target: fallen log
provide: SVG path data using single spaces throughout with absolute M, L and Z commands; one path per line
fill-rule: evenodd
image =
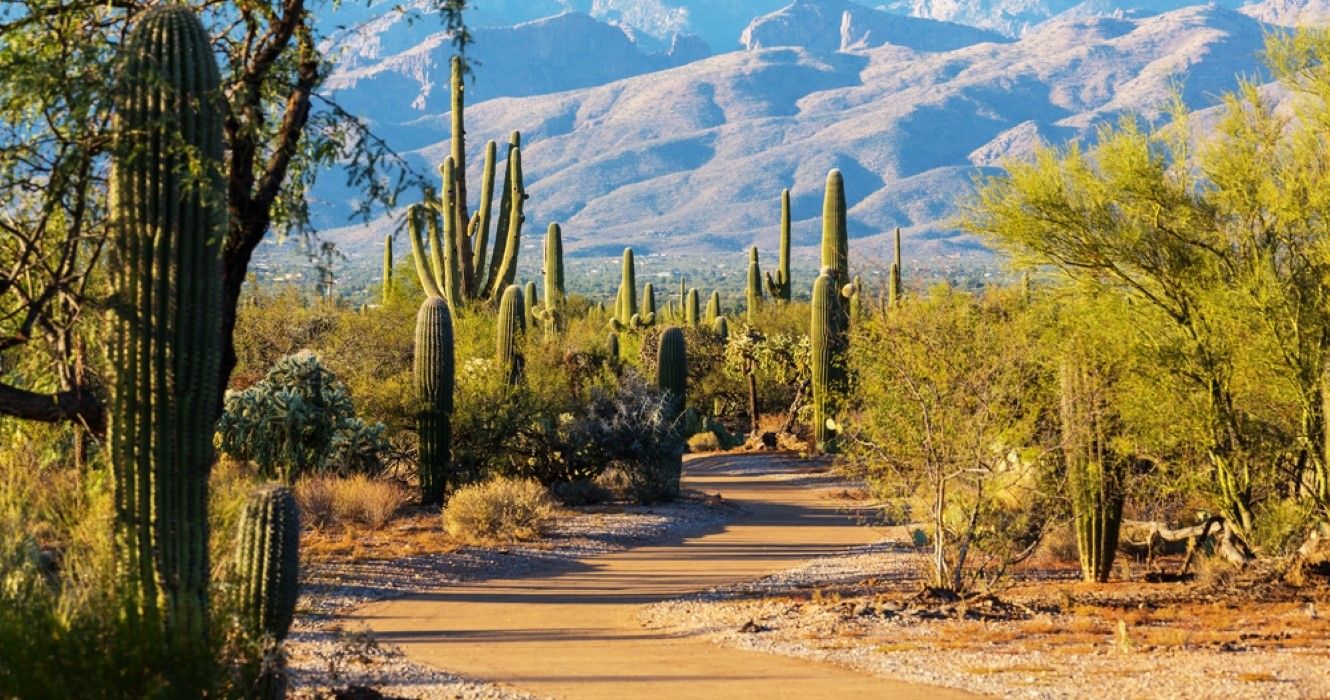
M 1227 523 L 1223 516 L 1213 516 L 1200 524 L 1191 527 L 1173 528 L 1164 523 L 1155 521 L 1123 521 L 1117 550 L 1124 555 L 1146 560 L 1147 570 L 1152 570 L 1155 556 L 1185 554 L 1185 558 L 1179 575 L 1186 574 L 1194 558 L 1197 548 L 1201 543 L 1209 541 L 1215 546 L 1215 550 L 1221 557 L 1240 568 L 1245 566 L 1256 558 L 1249 546 Z

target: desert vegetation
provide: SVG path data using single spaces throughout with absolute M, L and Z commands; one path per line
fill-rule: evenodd
M 307 169 L 347 154 L 328 130 L 363 127 L 347 114 L 314 135 L 304 129 L 320 57 L 299 5 L 270 17 L 241 2 L 233 9 L 259 55 L 213 35 L 186 5 L 113 13 L 114 41 L 97 18 L 51 10 L 72 38 L 96 36 L 84 65 L 114 67 L 115 79 L 77 100 L 85 138 L 0 157 L 7 176 L 45 187 L 8 187 L 0 299 L 0 697 L 282 697 L 288 684 L 283 644 L 297 615 L 302 566 L 361 536 L 432 551 L 536 541 L 569 509 L 600 504 L 659 505 L 684 495 L 684 454 L 743 450 L 816 456 L 868 490 L 876 513 L 904 529 L 923 568 L 920 598 L 964 636 L 972 609 L 1047 611 L 1040 576 L 1103 588 L 1129 580 L 1188 582 L 1252 591 L 1266 611 L 1324 597 L 1330 517 L 1330 277 L 1323 150 L 1330 139 L 1330 35 L 1311 32 L 1270 39 L 1270 67 L 1295 97 L 1286 110 L 1249 85 L 1226 97 L 1215 126 L 1197 127 L 1181 109 L 1161 126 L 1129 118 L 1103 128 L 1094 144 L 1049 147 L 982 183 L 961 223 L 1023 269 L 1021 282 L 973 288 L 913 275 L 900 229 L 894 231 L 886 274 L 875 279 L 850 244 L 845 176 L 833 168 L 824 181 L 818 275 L 794 274 L 789 189 L 780 193 L 779 245 L 771 270 L 752 246 L 742 289 L 700 289 L 683 276 L 661 280 L 625 247 L 614 297 L 569 294 L 561 224 L 544 229 L 538 279 L 520 277 L 527 223 L 522 133 L 480 147 L 481 182 L 468 184 L 464 59 L 451 62 L 450 150 L 440 165 L 441 180 L 387 193 L 374 165 L 392 153 L 354 152 L 370 197 L 418 199 L 401 208 L 402 231 L 384 240 L 381 280 L 369 305 L 320 289 L 245 283 L 249 255 L 272 227 L 300 223 Z M 1120 611 L 1091 599 L 1087 631 L 1113 633 Z M 6 117 L 43 112 L 6 89 Z M 1039 639 L 1061 648 L 1085 640 L 1049 626 Z M 447 22 L 460 22 L 461 2 L 440 7 Z M 1169 646 L 1163 634 L 1119 643 Z M 1196 605 L 1188 587 L 1170 599 Z M 1013 589 L 1031 603 L 1001 601 Z

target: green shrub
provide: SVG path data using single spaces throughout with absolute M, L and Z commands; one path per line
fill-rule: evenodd
M 707 431 L 699 433 L 690 437 L 687 441 L 689 452 L 694 453 L 713 452 L 721 450 L 722 446 L 720 440 L 715 433 Z
M 461 488 L 450 497 L 442 515 L 446 530 L 454 538 L 472 544 L 498 544 L 537 539 L 555 515 L 555 505 L 547 489 L 535 480 L 496 477 L 486 481 Z
M 369 425 L 358 419 L 348 391 L 311 351 L 303 351 L 280 359 L 261 381 L 242 391 L 228 392 L 223 413 L 217 424 L 219 448 L 234 458 L 256 462 L 262 476 L 291 482 L 305 472 L 327 470 L 347 473 L 354 471 L 375 471 L 379 468 L 380 456 L 388 448 L 382 437 L 383 424 Z
M 568 444 L 578 445 L 582 459 L 621 470 L 628 484 L 628 496 L 637 502 L 650 503 L 670 500 L 678 495 L 680 459 L 684 446 L 678 428 L 669 417 L 667 402 L 657 389 L 647 384 L 634 374 L 628 374 L 614 390 L 598 389 L 593 391 L 584 413 L 573 420 L 566 431 Z

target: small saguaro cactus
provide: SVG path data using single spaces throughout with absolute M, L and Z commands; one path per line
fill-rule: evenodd
M 1116 452 L 1112 444 L 1117 421 L 1105 394 L 1108 386 L 1103 369 L 1079 357 L 1066 357 L 1062 364 L 1060 377 L 1063 450 L 1083 579 L 1088 582 L 1105 582 L 1109 577 L 1117 547 L 1125 500 L 1125 481 L 1127 473 L 1127 460 Z
M 856 275 L 855 278 L 842 289 L 842 295 L 845 299 L 847 303 L 847 320 L 853 323 L 862 317 L 864 313 L 863 298 L 863 286 L 861 276 Z
M 643 289 L 641 301 L 640 311 L 632 316 L 631 322 L 634 328 L 647 328 L 655 324 L 657 317 L 655 297 L 653 284 L 647 283 Z
M 685 307 L 687 298 L 686 278 L 681 275 L 678 288 L 678 304 L 681 309 Z
M 618 333 L 611 331 L 607 337 L 607 355 L 611 368 L 617 371 L 620 363 L 621 357 L 620 338 Z
M 694 288 L 690 288 L 687 294 L 685 308 L 685 325 L 694 327 L 699 324 L 700 309 L 698 289 Z
M 839 170 L 832 169 L 827 177 L 823 211 L 823 229 L 821 249 L 821 265 L 824 272 L 830 275 L 834 284 L 833 291 L 838 290 L 848 282 L 848 236 L 846 206 L 843 178 Z
M 257 488 L 248 498 L 240 517 L 236 540 L 235 562 L 239 609 L 245 623 L 253 633 L 267 635 L 279 641 L 285 638 L 292 622 L 299 590 L 299 546 L 300 524 L 296 501 L 290 489 L 279 484 Z
M 163 626 L 172 649 L 182 651 L 200 643 L 207 633 L 209 566 L 208 480 L 214 457 L 213 438 L 220 362 L 222 277 L 220 248 L 225 235 L 225 185 L 220 175 L 223 155 L 221 92 L 218 71 L 209 36 L 195 14 L 184 6 L 161 6 L 141 13 L 122 45 L 123 60 L 113 93 L 115 116 L 112 146 L 110 252 L 112 330 L 109 351 L 113 376 L 108 442 L 113 477 L 118 568 L 126 576 L 127 616 L 134 622 Z M 204 693 L 183 680 L 172 690 L 183 696 Z
M 840 431 L 840 426 L 835 417 L 843 382 L 846 341 L 844 311 L 830 270 L 824 269 L 814 283 L 812 295 L 812 313 L 810 327 L 814 435 L 818 451 L 831 453 L 836 450 L 835 439 Z
M 543 268 L 545 303 L 543 307 L 537 308 L 531 305 L 528 298 L 529 308 L 533 316 L 543 321 L 546 331 L 551 333 L 561 331 L 563 326 L 564 276 L 561 230 L 557 223 L 551 223 L 545 240 Z
M 729 335 L 728 326 L 728 321 L 724 316 L 720 316 L 713 321 L 712 328 L 714 334 L 723 342 L 727 340 Z
M 750 259 L 748 269 L 746 297 L 747 307 L 747 316 L 750 324 L 756 323 L 756 316 L 762 300 L 761 273 L 759 262 L 759 255 L 757 247 L 753 246 L 750 250 Z
M 537 321 L 541 319 L 537 314 L 541 311 L 537 294 L 537 288 L 534 281 L 527 281 L 523 288 L 524 302 L 524 308 L 526 313 L 525 324 L 527 328 L 535 328 Z
M 720 295 L 718 290 L 713 290 L 706 309 L 706 315 L 705 319 L 707 324 L 714 323 L 715 319 L 721 316 L 721 302 Z
M 266 637 L 273 647 L 270 653 L 281 655 L 280 643 L 285 639 L 293 619 L 299 592 L 299 549 L 300 527 L 297 503 L 290 489 L 278 484 L 259 488 L 250 494 L 239 519 L 234 562 L 238 610 L 243 624 L 251 635 Z M 276 700 L 285 696 L 286 682 L 283 663 L 271 664 L 265 661 L 257 679 L 252 697 Z
M 382 281 L 382 298 L 385 303 L 390 299 L 393 288 L 393 272 L 394 262 L 393 239 L 392 234 L 385 235 Z
M 635 280 L 635 268 L 633 252 L 631 248 L 625 248 L 623 252 L 621 272 L 621 281 L 617 298 L 616 318 L 624 327 L 631 327 L 633 317 L 637 312 L 638 307 Z
M 767 287 L 773 299 L 780 301 L 787 302 L 791 299 L 791 280 L 790 265 L 791 233 L 790 190 L 784 189 L 781 196 L 781 223 L 780 234 L 779 267 L 774 277 L 768 272 L 766 277 Z
M 521 341 L 525 331 L 525 314 L 522 289 L 516 285 L 510 285 L 503 293 L 499 306 L 496 324 L 496 359 L 501 375 L 505 377 L 509 386 L 513 386 L 520 382 L 523 374 L 524 359 L 521 353 Z

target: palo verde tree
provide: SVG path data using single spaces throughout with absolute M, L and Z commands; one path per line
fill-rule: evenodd
M 1166 317 L 1173 332 L 1157 339 L 1157 356 L 1171 375 L 1187 380 L 1204 397 L 1202 408 L 1209 424 L 1205 459 L 1218 509 L 1241 534 L 1250 534 L 1266 506 L 1285 496 L 1317 507 L 1324 517 L 1330 502 L 1330 474 L 1326 460 L 1325 369 L 1330 352 L 1330 195 L 1324 187 L 1330 168 L 1324 156 L 1330 133 L 1330 31 L 1309 30 L 1270 39 L 1267 59 L 1276 78 L 1293 93 L 1287 115 L 1249 82 L 1223 97 L 1218 124 L 1199 135 L 1180 106 L 1174 108 L 1172 124 L 1156 128 L 1131 118 L 1099 130 L 1094 147 L 1044 148 L 1031 163 L 1016 163 L 983 186 L 968 216 L 968 228 L 1028 263 L 1056 268 L 1097 295 L 1114 295 L 1130 301 L 1137 314 Z
M 79 323 L 84 317 L 102 311 L 107 291 L 101 262 L 108 237 L 112 94 L 122 44 L 139 17 L 155 3 L 144 0 L 115 0 L 106 3 L 23 0 L 0 8 L 0 126 L 0 250 L 0 415 L 51 423 L 73 422 L 101 434 L 106 422 L 105 394 L 94 370 L 96 324 Z M 314 25 L 313 8 L 306 0 L 214 2 L 190 0 L 182 4 L 198 12 L 220 65 L 223 147 L 221 183 L 211 195 L 221 201 L 227 217 L 221 255 L 222 294 L 220 358 L 215 410 L 220 410 L 223 390 L 237 361 L 232 341 L 237 305 L 254 250 L 269 234 L 312 236 L 305 196 L 320 168 L 338 161 L 347 164 L 353 182 L 362 188 L 365 207 L 394 203 L 399 192 L 431 179 L 415 172 L 364 125 L 319 91 L 329 67 Z M 466 0 L 437 0 L 432 5 L 461 47 L 469 40 L 461 19 Z

